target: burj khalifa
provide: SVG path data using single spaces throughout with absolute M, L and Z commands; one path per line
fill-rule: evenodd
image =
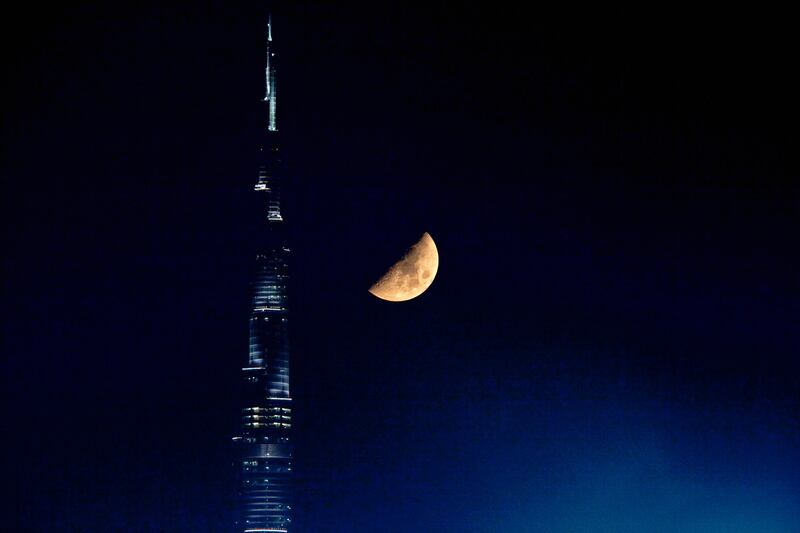
M 240 431 L 233 439 L 236 446 L 236 467 L 238 475 L 237 531 L 245 533 L 266 532 L 290 532 L 292 523 L 291 512 L 292 447 L 291 438 L 292 403 L 289 386 L 288 289 L 288 264 L 289 254 L 286 225 L 282 211 L 281 197 L 283 174 L 277 122 L 276 66 L 277 58 L 273 42 L 271 15 L 266 30 L 265 83 L 263 127 L 259 144 L 258 178 L 253 191 L 259 198 L 259 250 L 256 256 L 249 321 L 249 354 L 246 365 L 242 368 L 243 388 Z

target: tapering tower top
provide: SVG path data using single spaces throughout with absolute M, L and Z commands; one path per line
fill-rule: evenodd
M 271 12 L 268 16 L 267 31 L 267 44 L 266 48 L 267 54 L 265 72 L 265 95 L 263 101 L 268 103 L 268 130 L 273 132 L 277 131 L 276 112 L 276 84 L 275 53 L 272 48 L 272 23 Z

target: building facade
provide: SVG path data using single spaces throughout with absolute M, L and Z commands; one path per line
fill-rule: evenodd
M 291 531 L 291 495 L 292 461 L 291 427 L 292 407 L 289 385 L 288 284 L 289 247 L 281 200 L 283 172 L 277 127 L 276 56 L 272 36 L 271 16 L 267 24 L 265 70 L 264 124 L 259 145 L 258 178 L 254 188 L 260 210 L 259 251 L 256 257 L 249 322 L 249 356 L 242 372 L 244 393 L 239 434 L 233 438 L 237 452 L 237 469 L 239 482 L 237 530 L 244 533 Z

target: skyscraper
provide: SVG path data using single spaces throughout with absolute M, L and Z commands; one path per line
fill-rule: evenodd
M 244 388 L 241 427 L 240 433 L 234 439 L 237 449 L 237 467 L 239 475 L 238 530 L 242 532 L 288 532 L 291 528 L 291 494 L 292 449 L 290 440 L 291 422 L 291 403 L 289 380 L 288 305 L 287 297 L 289 249 L 281 203 L 282 168 L 277 124 L 276 59 L 272 36 L 271 16 L 267 23 L 265 69 L 264 124 L 259 145 L 258 177 L 254 190 L 259 197 L 260 215 L 259 243 L 252 289 L 252 300 L 249 321 L 249 354 L 247 365 L 242 369 Z

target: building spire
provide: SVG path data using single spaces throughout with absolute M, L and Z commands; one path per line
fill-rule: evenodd
M 272 23 L 271 12 L 268 16 L 267 33 L 267 45 L 266 50 L 267 52 L 265 74 L 265 96 L 263 101 L 268 103 L 268 131 L 277 131 L 276 112 L 276 92 L 275 59 L 275 54 L 272 48 Z

